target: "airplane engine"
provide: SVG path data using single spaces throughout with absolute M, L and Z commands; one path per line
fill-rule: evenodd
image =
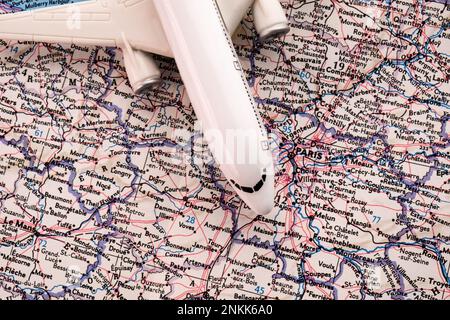
M 276 38 L 286 35 L 290 29 L 288 21 L 284 10 L 282 6 L 278 0 L 255 0 L 253 7 L 253 12 L 255 27 L 259 35 L 261 42 L 268 42 Z
M 152 54 L 143 51 L 127 48 L 123 52 L 125 66 L 128 76 L 130 84 L 134 92 L 138 94 L 142 94 L 153 89 L 161 84 L 161 73 L 153 58 Z

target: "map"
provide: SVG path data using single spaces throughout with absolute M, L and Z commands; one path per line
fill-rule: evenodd
M 290 300 L 327 299 L 450 299 L 450 4 L 445 0 L 283 0 L 291 26 L 290 34 L 264 46 L 257 39 L 250 11 L 233 38 L 269 136 L 276 165 L 275 209 L 267 216 L 256 216 L 237 196 L 210 156 L 197 125 L 197 121 L 173 59 L 156 57 L 163 74 L 163 86 L 148 95 L 137 96 L 131 92 L 120 49 L 0 40 L 0 299 L 285 299 Z M 0 11 L 5 14 L 69 1 L 0 1 Z

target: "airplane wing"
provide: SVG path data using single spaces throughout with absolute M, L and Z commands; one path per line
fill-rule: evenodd
M 0 15 L 0 38 L 7 40 L 16 40 L 55 43 L 71 43 L 83 45 L 116 46 L 121 48 L 126 40 L 133 48 L 164 55 L 172 55 L 153 4 L 152 0 L 97 0 L 77 3 L 10 14 Z
M 53 7 L 0 15 L 0 38 L 6 40 L 15 40 L 54 43 L 72 43 L 82 45 L 93 45 L 123 47 L 128 45 L 135 49 L 171 57 L 173 56 L 160 22 L 152 0 L 98 0 L 94 1 L 87 1 Z M 254 0 L 218 0 L 225 22 L 232 34 L 251 4 Z
M 228 30 L 231 35 L 235 32 L 240 23 L 252 4 L 253 4 L 254 0 L 216 0 L 221 12 L 223 19 Z

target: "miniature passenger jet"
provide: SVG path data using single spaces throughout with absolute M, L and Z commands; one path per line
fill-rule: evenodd
M 97 0 L 4 15 L 0 15 L 0 39 L 86 45 L 114 46 L 122 49 L 128 77 L 133 90 L 138 94 L 154 88 L 161 82 L 161 74 L 151 54 L 156 54 L 175 58 L 179 70 L 195 112 L 202 125 L 205 140 L 223 173 L 243 201 L 257 214 L 267 214 L 272 210 L 274 203 L 274 165 L 267 134 L 260 118 L 230 36 L 234 32 L 248 10 L 252 6 L 255 25 L 261 41 L 267 41 L 286 34 L 289 30 L 287 19 L 279 0 Z M 245 137 L 245 143 L 238 142 Z M 237 133 L 236 139 L 230 138 Z

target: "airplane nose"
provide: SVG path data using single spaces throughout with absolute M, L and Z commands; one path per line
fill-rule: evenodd
M 274 177 L 272 172 L 264 171 L 259 180 L 260 181 L 255 181 L 253 186 L 243 185 L 231 179 L 231 183 L 241 199 L 248 205 L 252 211 L 259 215 L 267 215 L 273 210 L 274 206 Z
M 247 202 L 250 207 L 256 214 L 261 215 L 266 215 L 270 214 L 274 207 L 273 194 L 272 192 L 272 194 L 262 195 L 258 197 L 259 198 L 254 200 L 256 201 L 248 202 Z
M 266 181 L 263 187 L 259 191 L 249 195 L 252 199 L 247 202 L 250 208 L 256 213 L 260 215 L 267 215 L 273 210 L 274 206 L 274 187 L 273 176 L 268 176 Z

